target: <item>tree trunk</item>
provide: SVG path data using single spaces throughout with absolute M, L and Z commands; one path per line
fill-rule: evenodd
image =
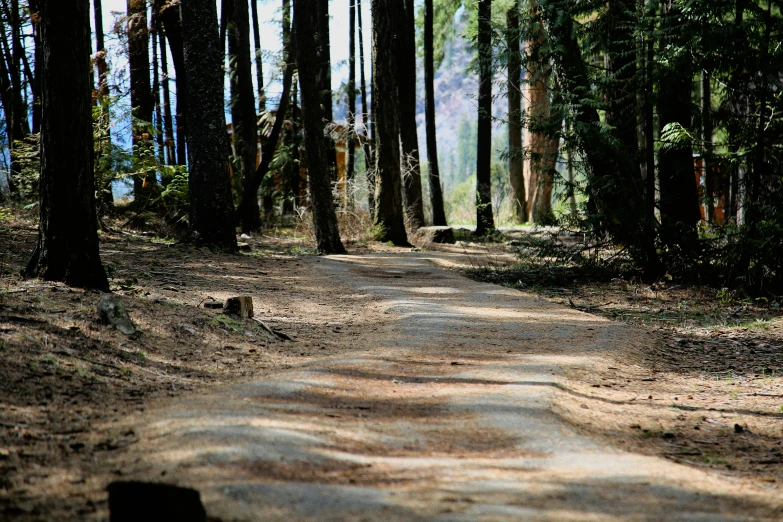
M 256 108 L 252 75 L 252 66 L 250 54 L 250 27 L 247 0 L 230 0 L 232 12 L 228 12 L 228 37 L 229 61 L 233 67 L 230 75 L 231 81 L 231 111 L 233 126 L 233 137 L 235 154 L 240 158 L 242 187 L 251 185 L 256 171 L 256 160 L 258 152 L 258 138 Z M 260 229 L 260 217 L 256 206 L 255 213 L 248 212 L 241 215 L 243 232 L 254 231 Z M 243 201 L 248 198 L 257 201 L 257 191 L 242 197 Z
M 525 223 L 528 217 L 525 184 L 523 166 L 522 120 L 521 93 L 520 82 L 522 70 L 522 59 L 520 49 L 519 0 L 517 0 L 507 14 L 508 82 L 508 143 L 509 165 L 509 182 L 511 199 L 512 215 L 516 223 Z
M 106 132 L 105 143 L 98 143 L 96 148 L 99 155 L 111 147 L 111 135 L 109 109 L 109 92 L 108 79 L 109 69 L 107 64 L 103 25 L 102 0 L 93 0 L 94 21 L 96 46 L 96 66 L 98 74 L 98 88 L 99 102 L 102 106 L 99 119 L 99 127 Z M 111 175 L 101 186 L 97 187 L 99 191 L 101 211 L 114 209 L 114 200 Z
M 266 112 L 266 98 L 264 86 L 263 68 L 262 51 L 260 41 L 260 27 L 257 6 L 257 0 L 250 0 L 252 19 L 252 23 L 254 42 L 254 46 L 256 69 L 256 75 L 258 94 L 258 102 L 259 112 Z
M 308 165 L 308 174 L 317 251 L 322 254 L 334 254 L 346 252 L 340 239 L 337 219 L 332 198 L 326 146 L 323 138 L 324 118 L 322 111 L 319 84 L 316 78 L 319 70 L 317 50 L 315 41 L 317 14 L 305 0 L 294 0 L 294 21 L 297 42 L 296 46 L 297 64 L 301 87 L 302 106 Z
M 109 285 L 100 260 L 94 191 L 92 112 L 89 57 L 90 49 L 89 0 L 66 2 L 59 0 L 41 0 L 39 15 L 42 48 L 42 114 L 39 236 L 35 250 L 25 270 L 27 276 L 62 282 L 72 286 L 109 291 Z
M 41 66 L 42 62 L 40 28 L 39 24 L 32 23 L 34 46 L 34 58 L 35 72 L 32 85 L 33 100 L 32 107 L 32 132 L 36 133 L 40 132 L 41 118 L 41 105 L 40 101 L 41 93 Z M 30 15 L 33 16 L 40 11 L 40 0 L 28 0 Z
M 171 165 L 176 164 L 175 141 L 171 103 L 169 73 L 167 49 L 166 47 L 164 29 L 160 21 L 160 7 L 159 0 L 156 0 L 156 7 L 158 10 L 158 20 L 159 24 L 158 43 L 161 59 L 163 103 L 163 116 L 165 137 L 166 159 L 166 164 Z
M 643 101 L 644 105 L 643 112 L 643 131 L 644 155 L 643 159 L 644 179 L 644 195 L 645 217 L 653 230 L 657 225 L 655 213 L 656 203 L 656 175 L 654 127 L 655 123 L 654 106 L 654 39 L 648 35 L 646 43 L 644 65 L 644 83 Z M 650 32 L 654 29 L 654 22 L 652 22 Z
M 716 178 L 712 160 L 712 148 L 713 132 L 710 75 L 703 69 L 700 76 L 701 100 L 702 140 L 704 144 L 704 153 L 702 157 L 703 173 L 705 181 L 706 215 L 707 222 L 711 224 L 715 222 L 715 206 Z
M 354 183 L 356 122 L 355 118 L 356 106 L 356 67 L 355 50 L 356 44 L 355 40 L 356 32 L 355 0 L 349 0 L 349 75 L 347 88 L 348 92 L 348 110 L 347 119 L 348 125 L 347 148 L 346 185 L 347 208 L 354 208 L 354 200 L 355 188 Z
M 404 0 L 404 12 L 402 8 L 396 17 L 398 24 L 398 68 L 400 127 L 400 139 L 402 148 L 403 188 L 403 205 L 412 227 L 416 228 L 424 224 L 424 220 L 419 149 L 416 119 L 416 56 L 414 0 Z
M 190 206 L 190 236 L 198 244 L 210 244 L 229 251 L 237 250 L 228 161 L 225 154 L 228 149 L 223 99 L 223 85 L 222 58 L 219 52 L 217 11 L 214 0 L 189 0 L 180 4 L 183 41 L 184 66 L 188 85 L 188 110 L 187 119 L 189 123 L 188 146 Z
M 362 6 L 361 0 L 357 0 L 357 17 L 359 48 L 360 76 L 362 104 L 362 121 L 364 129 L 363 151 L 365 156 L 365 166 L 368 189 L 368 206 L 371 217 L 374 219 L 375 202 L 374 196 L 375 192 L 375 174 L 374 167 L 375 163 L 372 142 L 374 143 L 374 139 L 370 139 L 371 117 L 368 107 L 365 68 L 365 58 L 363 37 Z
M 690 146 L 682 146 L 675 149 L 664 149 L 659 152 L 658 164 L 660 191 L 661 230 L 662 240 L 667 244 L 688 247 L 696 238 L 696 226 L 700 219 L 698 195 L 694 174 L 692 151 Z M 670 123 L 679 123 L 686 129 L 691 130 L 691 107 L 692 73 L 688 59 L 680 59 L 671 64 L 669 70 L 660 78 L 658 111 L 661 128 Z
M 478 0 L 478 30 L 477 37 L 479 78 L 478 111 L 477 163 L 476 176 L 476 206 L 477 214 L 476 235 L 484 235 L 494 229 L 494 221 L 491 196 L 491 176 L 492 104 L 492 39 L 491 16 L 491 0 Z
M 424 45 L 425 56 L 424 61 L 425 89 L 426 93 L 425 104 L 427 140 L 427 152 L 429 169 L 429 178 L 430 196 L 433 218 L 432 225 L 437 226 L 447 226 L 444 208 L 437 149 L 435 104 L 434 93 L 434 59 L 433 36 L 433 0 L 425 0 Z
M 284 50 L 286 65 L 283 74 L 283 82 L 280 102 L 269 138 L 262 147 L 261 161 L 252 176 L 243 178 L 243 192 L 239 207 L 239 214 L 243 232 L 247 233 L 257 230 L 260 226 L 257 193 L 268 171 L 278 144 L 290 99 L 290 91 L 293 79 L 294 65 L 293 59 L 296 42 L 294 36 L 290 34 L 290 17 L 286 14 L 290 8 L 290 0 L 283 0 Z
M 321 106 L 323 107 L 323 118 L 329 124 L 334 122 L 332 99 L 330 36 L 329 0 L 315 0 L 317 13 L 317 22 L 316 29 L 317 33 L 316 42 L 318 53 L 318 62 L 319 66 L 317 74 L 318 88 Z M 327 146 L 327 158 L 329 162 L 329 168 L 332 181 L 337 181 L 337 168 L 335 144 L 330 135 L 326 134 L 324 139 Z
M 155 139 L 157 146 L 157 154 L 159 164 L 165 164 L 165 158 L 164 135 L 161 99 L 160 63 L 158 55 L 158 46 L 156 45 L 160 26 L 157 13 L 156 2 L 153 0 L 150 24 L 150 28 L 152 53 L 152 69 L 153 73 L 152 88 L 155 109 L 154 113 L 155 119 Z M 162 180 L 165 185 L 169 182 L 166 180 Z
M 11 152 L 10 165 L 10 171 L 7 179 L 11 195 L 15 196 L 17 191 L 15 180 L 22 174 L 18 159 L 13 152 L 16 148 L 15 142 L 24 140 L 30 130 L 27 121 L 27 113 L 24 102 L 23 95 L 21 63 L 21 57 L 23 53 L 20 37 L 20 24 L 18 0 L 11 0 L 10 6 L 3 0 L 3 5 L 10 30 L 10 46 L 7 40 L 5 31 L 2 31 L 3 50 L 6 57 L 6 72 L 10 89 L 8 97 L 9 102 L 6 106 L 6 125 L 10 126 L 8 147 Z
M 185 71 L 183 48 L 183 39 L 180 12 L 180 4 L 168 1 L 159 13 L 163 23 L 170 50 L 175 73 L 176 97 L 176 139 L 177 165 L 187 165 L 187 125 L 186 116 L 188 112 L 187 104 L 188 98 L 188 84 Z
M 397 78 L 399 74 L 395 41 L 395 29 L 397 25 L 394 18 L 400 15 L 396 0 L 372 0 L 373 62 L 373 101 L 376 130 L 376 170 L 375 215 L 376 239 L 380 241 L 390 241 L 396 245 L 408 245 L 403 213 L 401 191 L 400 149 L 398 112 L 399 107 Z
M 154 102 L 151 88 L 149 46 L 149 35 L 147 23 L 147 5 L 146 0 L 127 0 L 127 23 L 129 66 L 131 90 L 131 110 L 134 121 L 132 127 L 132 139 L 134 151 L 139 159 L 143 156 L 137 148 L 149 146 L 151 138 L 148 127 L 153 122 Z M 139 203 L 148 201 L 151 192 L 144 187 L 150 188 L 157 183 L 154 171 L 143 176 L 134 176 L 134 200 Z
M 542 56 L 542 49 L 546 44 L 546 39 L 543 31 L 538 7 L 535 1 L 531 0 L 530 7 L 535 27 L 527 44 L 528 54 L 527 64 L 528 76 L 526 83 L 528 106 L 527 115 L 530 120 L 528 131 L 528 156 L 524 170 L 528 177 L 527 189 L 529 220 L 538 225 L 552 225 L 556 220 L 552 209 L 551 198 L 555 175 L 559 137 L 550 110 L 552 97 L 551 76 L 552 71 L 548 59 Z

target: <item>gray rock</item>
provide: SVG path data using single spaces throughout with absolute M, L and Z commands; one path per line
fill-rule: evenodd
M 97 307 L 99 313 L 102 321 L 114 327 L 122 333 L 126 335 L 136 334 L 137 330 L 128 313 L 120 302 L 112 294 L 104 294 L 99 301 Z

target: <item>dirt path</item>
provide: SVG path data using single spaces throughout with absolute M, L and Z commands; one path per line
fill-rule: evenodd
M 350 289 L 361 309 L 359 334 L 333 329 L 334 336 L 353 335 L 354 352 L 312 359 L 257 380 L 221 388 L 149 410 L 136 426 L 139 442 L 115 459 L 125 478 L 160 481 L 198 488 L 210 517 L 223 520 L 780 520 L 783 498 L 778 491 L 762 491 L 742 482 L 656 458 L 622 452 L 580 435 L 552 412 L 565 371 L 589 369 L 612 351 L 646 343 L 643 331 L 559 306 L 516 291 L 471 281 L 436 265 L 448 263 L 453 254 L 412 253 L 322 258 L 318 270 Z

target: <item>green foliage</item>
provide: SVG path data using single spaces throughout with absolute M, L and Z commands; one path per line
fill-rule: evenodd
M 161 166 L 166 174 L 164 179 L 168 179 L 168 183 L 164 187 L 160 195 L 160 198 L 170 218 L 179 221 L 187 221 L 189 206 L 189 183 L 188 172 L 185 166 L 168 166 Z
M 19 197 L 24 201 L 36 201 L 38 197 L 40 170 L 40 157 L 39 134 L 31 134 L 21 141 L 16 141 L 11 152 L 12 159 L 16 161 L 19 169 L 14 176 L 14 181 L 17 187 Z

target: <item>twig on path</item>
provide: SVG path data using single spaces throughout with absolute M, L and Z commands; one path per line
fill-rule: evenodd
M 274 330 L 267 325 L 259 319 L 253 317 L 253 320 L 257 322 L 264 330 L 274 337 L 284 340 L 293 341 L 291 337 L 284 333 L 280 331 Z

